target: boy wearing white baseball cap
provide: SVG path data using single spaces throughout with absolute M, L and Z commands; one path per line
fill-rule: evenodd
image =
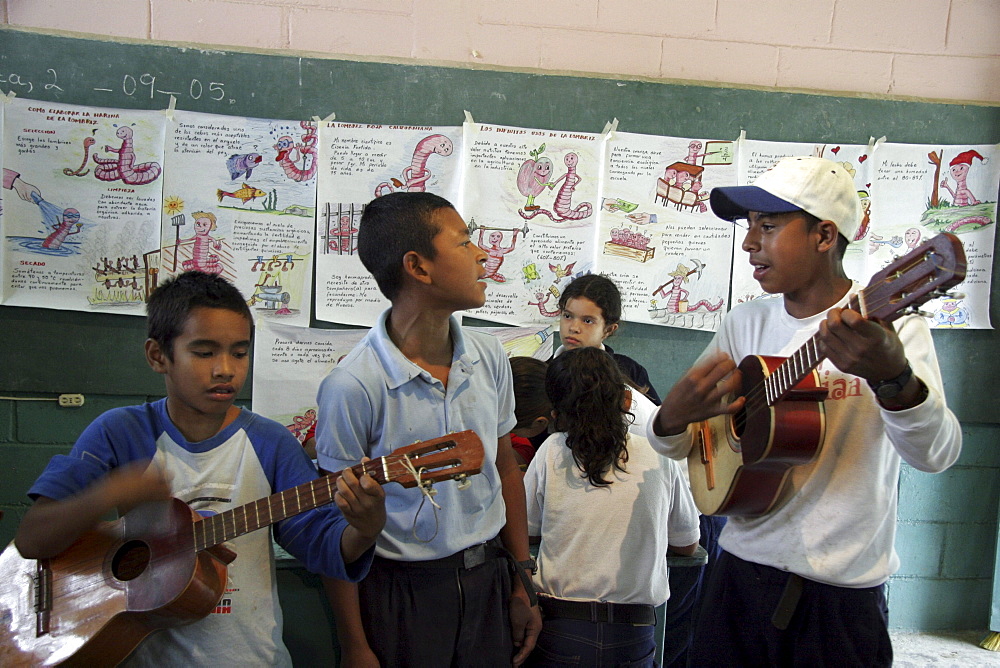
M 761 516 L 731 516 L 718 541 L 723 551 L 710 570 L 691 651 L 691 666 L 793 665 L 887 666 L 892 662 L 884 584 L 900 563 L 893 547 L 900 461 L 926 472 L 941 472 L 955 462 L 961 450 L 961 427 L 945 403 L 939 368 L 927 323 L 918 316 L 901 317 L 896 327 L 870 320 L 847 308 L 848 298 L 861 288 L 844 274 L 841 258 L 860 225 L 860 204 L 852 177 L 838 163 L 815 157 L 789 157 L 781 160 L 749 186 L 715 188 L 709 200 L 715 214 L 727 220 L 746 219 L 748 228 L 742 244 L 762 288 L 783 298 L 754 300 L 735 307 L 695 366 L 671 389 L 647 427 L 651 443 L 664 455 L 684 459 L 692 447 L 695 423 L 723 414 L 736 414 L 745 406 L 742 395 L 732 402 L 730 393 L 743 394 L 735 361 L 750 355 L 790 356 L 815 334 L 823 361 L 816 370 L 829 391 L 825 404 L 826 438 L 813 462 L 790 469 L 785 503 Z

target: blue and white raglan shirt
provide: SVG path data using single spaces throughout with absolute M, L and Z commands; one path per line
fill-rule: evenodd
M 84 431 L 68 455 L 56 455 L 29 491 L 31 498 L 42 496 L 60 500 L 79 492 L 113 469 L 134 461 L 153 461 L 170 477 L 173 494 L 204 516 L 223 512 L 317 478 L 318 474 L 298 442 L 282 425 L 244 409 L 234 421 L 210 439 L 196 443 L 187 442 L 167 416 L 166 400 L 114 409 L 101 415 Z M 162 630 L 145 639 L 124 665 L 170 665 L 203 666 L 248 665 L 291 666 L 291 658 L 282 641 L 282 614 L 278 600 L 273 550 L 269 532 L 260 529 L 226 543 L 238 556 L 228 567 L 228 580 L 223 598 L 213 613 L 193 624 Z M 281 521 L 273 529 L 276 540 L 312 572 L 357 582 L 366 574 L 374 551 L 345 566 L 340 550 L 341 535 L 348 524 L 334 503 Z

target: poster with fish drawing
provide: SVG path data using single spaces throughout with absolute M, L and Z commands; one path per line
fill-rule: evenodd
M 275 420 L 284 425 L 302 442 L 306 434 L 317 418 L 316 394 L 324 377 L 359 343 L 369 330 L 365 329 L 322 329 L 294 327 L 276 321 L 260 320 L 255 332 L 252 408 L 255 412 Z M 501 340 L 508 356 L 531 356 L 545 360 L 551 357 L 553 350 L 553 338 L 549 327 L 536 325 L 531 327 L 478 327 L 473 329 L 495 335 Z
M 851 278 L 864 284 L 872 272 L 868 269 L 862 240 L 869 237 L 878 226 L 878 218 L 871 216 L 873 179 L 873 156 L 880 145 L 874 140 L 868 145 L 798 143 L 794 142 L 774 142 L 748 139 L 744 137 L 737 141 L 738 185 L 751 185 L 757 177 L 784 157 L 797 156 L 813 156 L 825 158 L 841 164 L 853 176 L 862 208 L 862 224 L 848 248 L 843 259 L 845 273 Z M 748 260 L 748 253 L 741 249 L 745 234 L 745 221 L 738 221 L 735 233 L 732 262 L 732 295 L 733 305 L 754 299 L 772 296 L 762 290 L 759 284 L 753 277 L 753 269 Z
M 498 126 L 468 121 L 464 125 L 465 142 L 463 190 L 460 211 L 469 226 L 472 238 L 488 255 L 485 280 L 487 284 L 486 305 L 472 314 L 476 317 L 509 324 L 555 323 L 559 313 L 558 304 L 561 291 L 573 277 L 593 269 L 601 158 L 606 135 Z
M 942 232 L 954 233 L 962 242 L 968 263 L 966 280 L 954 289 L 955 297 L 936 299 L 922 306 L 921 310 L 932 314 L 932 327 L 946 329 L 990 329 L 989 306 L 997 213 L 997 196 L 1000 180 L 1000 145 L 923 145 L 883 143 L 875 155 L 875 175 L 871 204 L 872 231 L 862 248 L 867 256 L 869 276 L 930 238 Z
M 733 225 L 714 216 L 707 203 L 712 187 L 736 185 L 735 142 L 634 134 L 614 131 L 609 136 L 603 171 L 596 271 L 613 279 L 622 293 L 623 317 L 631 321 L 702 330 L 716 331 L 726 310 L 729 283 Z
M 327 121 L 320 129 L 319 163 L 321 172 L 317 203 L 316 238 L 317 275 L 316 318 L 326 321 L 371 326 L 388 304 L 357 256 L 357 231 L 363 207 L 372 199 L 394 192 L 430 192 L 456 203 L 460 186 L 461 127 L 430 127 L 390 126 Z
M 157 111 L 129 111 L 4 97 L 3 152 L 3 279 L 2 304 L 36 307 L 42 303 L 48 308 L 144 315 L 144 301 L 156 283 L 158 270 L 159 206 L 161 195 L 165 115 Z
M 313 223 L 315 212 L 317 133 L 315 123 L 234 117 L 174 110 L 170 118 L 166 141 L 162 212 L 161 267 L 164 277 L 192 269 L 224 276 L 242 290 L 257 320 L 272 319 L 307 328 L 310 319 Z

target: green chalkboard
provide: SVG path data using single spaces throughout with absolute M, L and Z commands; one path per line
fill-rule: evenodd
M 460 125 L 467 109 L 476 120 L 498 124 L 590 132 L 601 131 L 607 121 L 618 117 L 621 131 L 678 136 L 734 138 L 743 130 L 761 140 L 860 143 L 885 135 L 892 142 L 936 144 L 1000 143 L 1000 107 L 886 100 L 654 82 L 368 62 L 82 39 L 0 27 L 0 91 L 43 101 L 134 109 L 163 109 L 173 94 L 177 108 L 212 113 L 269 118 L 302 119 L 336 113 L 337 120 L 410 125 Z M 162 394 L 162 381 L 146 369 L 139 350 L 144 336 L 142 319 L 0 306 L 0 392 L 41 392 L 82 391 L 113 394 Z M 997 416 L 987 399 L 1000 391 L 994 351 L 1000 349 L 1000 338 L 993 331 L 935 333 L 950 401 L 963 421 L 997 422 Z M 687 367 L 708 341 L 708 334 L 627 323 L 614 346 L 646 364 L 661 395 Z M 995 295 L 990 318 L 1000 316 Z M 994 262 L 993 282 L 999 281 Z

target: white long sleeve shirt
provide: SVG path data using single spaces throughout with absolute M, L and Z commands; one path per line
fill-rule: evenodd
M 894 323 L 914 373 L 930 390 L 925 402 L 909 409 L 891 412 L 880 407 L 864 379 L 843 373 L 826 360 L 818 368 L 820 382 L 830 390 L 826 402 L 826 439 L 815 462 L 794 468 L 789 478 L 793 495 L 783 506 L 759 518 L 731 517 L 718 541 L 723 548 L 742 559 L 796 573 L 809 579 L 833 585 L 860 588 L 879 585 L 898 569 L 899 560 L 894 549 L 900 460 L 924 472 L 942 472 L 956 461 L 961 451 L 961 429 L 958 420 L 946 405 L 934 346 L 927 323 L 918 316 L 907 316 Z M 721 349 L 738 362 L 750 354 L 789 356 L 817 332 L 826 312 L 804 319 L 793 318 L 785 310 L 782 298 L 749 301 L 730 312 L 706 352 Z M 692 443 L 692 429 L 674 437 L 657 437 L 650 419 L 646 435 L 656 450 L 672 458 L 686 458 Z

